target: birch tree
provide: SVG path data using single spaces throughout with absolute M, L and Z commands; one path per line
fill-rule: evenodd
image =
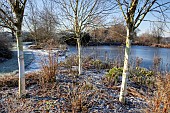
M 128 66 L 130 57 L 131 43 L 132 38 L 133 40 L 134 32 L 138 27 L 144 19 L 146 15 L 150 12 L 154 11 L 155 13 L 159 13 L 164 14 L 167 9 L 168 9 L 167 4 L 168 6 L 170 2 L 165 2 L 157 0 L 116 0 L 125 20 L 126 24 L 126 29 L 127 33 L 126 40 L 125 54 L 124 61 L 124 65 L 122 77 L 122 81 L 120 94 L 119 99 L 120 102 L 125 103 L 125 98 L 127 91 L 127 80 L 129 73 L 129 72 Z
M 18 59 L 19 75 L 19 95 L 20 97 L 24 95 L 25 93 L 25 78 L 24 71 L 25 73 L 24 59 L 23 46 L 21 34 L 23 18 L 24 14 L 24 10 L 26 5 L 27 0 L 1 0 L 0 3 L 0 26 L 8 28 L 14 32 L 16 37 L 17 43 Z
M 82 73 L 82 63 L 81 46 L 81 42 L 82 32 L 86 31 L 89 26 L 93 25 L 93 20 L 96 20 L 94 19 L 101 16 L 98 15 L 101 15 L 104 10 L 104 8 L 100 7 L 102 3 L 103 7 L 105 3 L 106 2 L 101 3 L 101 0 L 56 0 L 59 5 L 59 6 L 61 9 L 61 16 L 63 17 L 61 23 L 62 21 L 62 25 L 66 28 L 67 31 L 72 32 L 75 34 L 75 39 L 77 40 L 78 50 L 79 64 L 78 68 L 79 74 L 80 76 Z

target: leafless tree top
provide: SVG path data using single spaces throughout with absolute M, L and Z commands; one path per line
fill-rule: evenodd
M 109 9 L 107 5 L 106 7 L 106 1 L 102 0 L 55 0 L 58 4 L 61 10 L 60 14 L 62 18 L 63 25 L 69 30 L 74 31 L 75 23 L 75 18 L 77 18 L 77 25 L 78 25 L 80 30 L 82 31 L 89 26 L 95 23 L 93 22 L 96 21 L 97 21 L 103 16 L 102 13 L 103 12 Z
M 120 8 L 127 23 L 127 21 L 133 21 L 134 25 L 134 29 L 136 29 L 144 19 L 147 13 L 150 12 L 155 16 L 156 16 L 158 12 L 160 16 L 161 14 L 162 16 L 160 17 L 164 17 L 162 18 L 162 22 L 166 20 L 168 18 L 166 14 L 166 10 L 167 12 L 170 8 L 169 9 L 170 3 L 170 2 L 161 0 L 116 0 L 119 5 Z M 127 20 L 129 19 L 128 16 L 130 16 L 130 15 L 134 17 L 134 20 Z
M 17 27 L 19 23 L 22 22 L 23 18 L 24 11 L 26 3 L 27 0 L 1 0 L 0 3 L 0 26 L 8 28 L 12 30 L 16 30 L 16 25 Z

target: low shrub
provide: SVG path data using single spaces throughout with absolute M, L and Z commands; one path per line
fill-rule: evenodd
M 42 68 L 42 74 L 43 72 L 42 79 L 42 84 L 50 82 L 56 82 L 57 66 L 58 68 L 57 58 L 58 56 L 53 54 L 51 51 L 51 49 L 49 49 L 48 56 L 47 57 L 45 56 L 42 58 L 40 63 Z
M 129 79 L 134 82 L 140 85 L 145 85 L 151 88 L 152 87 L 154 86 L 155 77 L 153 71 L 150 71 L 145 68 L 136 67 L 136 68 L 131 70 L 130 73 Z
M 88 57 L 84 57 L 86 58 L 82 58 L 82 65 L 83 69 L 98 69 L 96 70 L 105 69 L 109 69 L 110 67 L 111 66 L 107 63 L 103 62 L 102 61 L 97 59 L 97 60 L 92 59 L 94 58 Z M 65 62 L 60 63 L 60 66 L 63 66 L 69 69 L 70 69 L 74 66 L 78 66 L 78 59 L 77 55 L 73 55 L 69 57 L 65 60 Z
M 71 70 L 72 66 L 78 66 L 78 59 L 77 55 L 73 55 L 68 57 L 67 57 L 65 61 L 59 64 L 62 66 L 67 67 L 65 68 L 70 68 Z
M 102 61 L 97 59 L 97 60 L 92 61 L 93 66 L 98 69 L 102 68 L 103 64 Z
M 107 80 L 108 78 L 109 83 L 114 84 L 114 85 L 117 84 L 118 80 L 119 82 L 119 77 L 122 76 L 123 70 L 123 68 L 119 68 L 115 67 L 111 69 L 110 69 L 108 73 L 106 75 Z
M 134 69 L 130 70 L 130 75 L 128 77 L 130 80 L 140 85 L 144 85 L 150 87 L 150 88 L 154 86 L 155 77 L 153 71 L 150 71 L 144 68 L 137 67 Z M 123 69 L 122 67 L 119 68 L 115 67 L 111 69 L 110 69 L 108 73 L 107 73 L 105 77 L 106 77 L 107 81 L 111 84 L 117 85 L 116 84 L 119 82 L 121 75 L 122 77 Z
M 102 61 L 98 59 L 94 60 L 93 58 L 88 58 L 88 60 L 85 60 L 83 63 L 83 68 L 86 69 L 98 69 L 96 70 L 105 69 L 109 69 L 111 67 L 108 63 L 102 62 Z

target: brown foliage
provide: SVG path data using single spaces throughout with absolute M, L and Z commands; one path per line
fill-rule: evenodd
M 140 37 L 135 38 L 135 44 L 142 45 L 153 45 L 151 44 L 156 43 L 156 39 L 150 34 L 148 33 L 144 33 L 139 36 Z
M 118 42 L 122 43 L 125 42 L 126 33 L 126 29 L 124 25 L 122 24 L 118 24 L 114 25 L 110 26 L 112 27 L 104 28 L 98 28 L 94 30 L 91 32 L 91 36 L 93 37 L 93 40 L 101 42 L 101 41 L 104 42 L 102 41 L 106 42 L 115 41 L 113 42 Z
M 19 80 L 18 76 L 11 75 L 7 76 L 8 75 L 4 76 L 1 76 L 0 79 L 0 89 L 2 89 L 4 87 L 18 87 L 18 80 Z M 38 73 L 28 73 L 30 74 L 26 74 L 26 87 L 28 87 L 34 84 L 39 84 L 39 80 L 40 74 Z
M 124 25 L 122 24 L 118 24 L 110 27 L 108 33 L 109 31 L 108 37 L 109 39 L 114 40 L 117 42 L 121 42 L 121 43 L 125 42 L 126 33 L 126 29 Z
M 159 76 L 156 81 L 156 83 L 157 89 L 155 94 L 153 98 L 150 103 L 150 110 L 148 110 L 149 112 L 156 113 L 169 113 L 170 111 L 170 74 L 169 74 L 165 76 Z

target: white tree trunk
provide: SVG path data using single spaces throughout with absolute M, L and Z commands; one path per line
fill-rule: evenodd
M 120 94 L 119 99 L 120 102 L 125 103 L 125 97 L 127 93 L 127 83 L 129 72 L 128 66 L 129 62 L 129 60 L 131 45 L 130 34 L 132 33 L 130 31 L 127 27 L 127 32 L 126 43 L 125 54 L 124 61 L 124 65 L 122 77 L 122 81 Z
M 19 74 L 19 97 L 23 96 L 25 93 L 25 71 L 24 60 L 23 45 L 21 34 L 21 31 L 20 30 L 16 32 L 17 46 L 18 56 L 18 60 Z
M 77 63 L 79 63 L 78 68 L 79 75 L 83 74 L 82 73 L 82 64 L 81 51 L 81 43 L 80 38 L 77 38 L 78 50 L 78 58 L 79 62 Z

